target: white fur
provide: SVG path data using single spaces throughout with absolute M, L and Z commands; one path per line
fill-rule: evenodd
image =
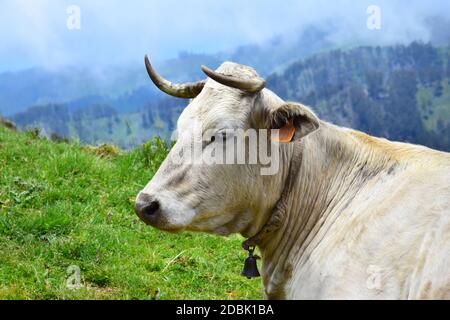
M 143 191 L 159 199 L 168 225 L 162 229 L 206 231 L 224 235 L 236 232 L 248 237 L 258 232 L 266 222 L 288 179 L 288 168 L 293 156 L 293 150 L 298 142 L 304 145 L 300 173 L 288 200 L 289 205 L 283 226 L 264 240 L 260 247 L 263 257 L 263 276 L 266 293 L 269 298 L 387 299 L 450 298 L 450 155 L 423 147 L 377 139 L 356 131 L 321 122 L 318 130 L 296 142 L 285 145 L 280 152 L 281 169 L 274 176 L 261 176 L 259 165 L 223 165 L 209 166 L 198 164 L 175 165 L 171 159 L 190 138 L 195 122 L 200 122 L 203 130 L 230 128 L 263 128 L 267 112 L 285 103 L 267 88 L 256 95 L 247 95 L 209 80 L 201 94 L 191 102 L 181 115 L 178 124 L 179 140 L 153 179 Z M 255 74 L 252 69 L 226 62 L 217 71 L 249 77 Z M 301 106 L 307 114 L 314 115 L 308 108 Z

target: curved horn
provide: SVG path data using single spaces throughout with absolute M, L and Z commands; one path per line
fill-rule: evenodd
M 203 65 L 202 64 L 201 68 L 204 73 L 209 77 L 218 82 L 224 85 L 234 88 L 240 89 L 250 93 L 255 93 L 260 91 L 264 88 L 266 84 L 264 80 L 260 78 L 248 80 L 240 79 L 233 76 L 226 75 L 218 73 L 214 71 Z
M 147 54 L 145 57 L 145 65 L 149 76 L 154 84 L 162 91 L 172 96 L 180 98 L 195 98 L 202 90 L 204 86 L 206 81 L 204 80 L 193 83 L 178 84 L 174 84 L 167 80 L 161 77 L 153 68 L 149 60 Z

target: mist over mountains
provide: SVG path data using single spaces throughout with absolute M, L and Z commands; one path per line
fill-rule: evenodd
M 228 60 L 252 66 L 263 76 L 282 70 L 291 63 L 317 53 L 337 49 L 346 49 L 362 46 L 381 46 L 401 44 L 407 45 L 413 41 L 429 42 L 436 46 L 446 46 L 450 41 L 450 18 L 432 6 L 422 8 L 413 1 L 397 19 L 394 5 L 383 4 L 383 25 L 381 30 L 369 30 L 366 26 L 367 17 L 364 5 L 352 6 L 345 6 L 333 15 L 326 14 L 327 5 L 319 14 L 314 6 L 309 7 L 314 14 L 307 19 L 299 13 L 299 17 L 311 22 L 298 21 L 289 29 L 274 26 L 273 30 L 283 30 L 283 32 L 269 38 L 211 53 L 201 53 L 204 49 L 188 46 L 174 58 L 161 59 L 159 53 L 161 49 L 150 44 L 148 49 L 143 49 L 135 53 L 131 61 L 124 63 L 115 63 L 117 56 L 129 56 L 128 52 L 122 47 L 115 48 L 101 63 L 97 61 L 101 50 L 95 42 L 88 48 L 97 48 L 98 54 L 92 54 L 89 60 L 78 63 L 80 58 L 76 56 L 73 61 L 59 67 L 55 59 L 53 67 L 44 65 L 15 71 L 13 60 L 18 54 L 12 53 L 0 66 L 8 71 L 0 72 L 0 115 L 8 116 L 33 106 L 54 103 L 75 103 L 85 101 L 110 104 L 122 112 L 134 111 L 142 107 L 141 100 L 161 96 L 154 87 L 150 86 L 142 62 L 144 54 L 149 54 L 154 65 L 165 77 L 174 81 L 193 81 L 204 77 L 199 68 L 202 63 L 213 68 L 218 67 L 223 61 Z M 9 60 L 11 70 L 4 64 Z M 0 50 L 0 55 L 5 54 L 4 50 Z M 4 39 L 7 45 L 9 36 Z M 278 24 L 287 22 L 278 20 Z M 133 32 L 129 32 L 132 39 Z M 85 50 L 81 46 L 78 50 Z
M 370 134 L 394 140 L 421 144 L 443 150 L 450 151 L 450 47 L 435 47 L 430 44 L 414 42 L 408 46 L 362 47 L 350 50 L 335 50 L 328 53 L 319 54 L 291 65 L 281 74 L 268 77 L 268 86 L 284 99 L 302 102 L 313 107 L 321 118 L 339 125 L 358 129 Z
M 154 98 L 162 98 L 162 94 L 150 83 L 143 64 L 143 57 L 146 52 L 141 52 L 140 62 L 133 65 L 114 67 L 71 67 L 54 70 L 36 68 L 15 72 L 7 72 L 0 74 L 0 114 L 8 116 L 34 106 L 55 103 L 77 105 L 83 106 L 87 103 L 108 104 L 115 107 L 120 112 L 135 111 L 144 106 L 143 99 L 148 102 Z M 334 45 L 326 39 L 330 36 L 326 30 L 311 26 L 298 34 L 295 40 L 288 40 L 280 36 L 274 38 L 263 44 L 255 44 L 242 46 L 226 51 L 210 54 L 201 54 L 186 52 L 180 52 L 176 58 L 160 62 L 153 62 L 160 73 L 172 81 L 179 82 L 192 81 L 204 78 L 204 74 L 199 70 L 202 64 L 216 68 L 224 61 L 228 60 L 253 66 L 262 76 L 266 76 L 275 71 L 280 70 L 291 62 L 323 50 L 331 49 Z
M 334 20 L 327 20 L 301 28 L 259 43 L 244 45 L 210 54 L 181 51 L 176 58 L 153 61 L 156 69 L 165 77 L 175 82 L 194 81 L 205 77 L 198 66 L 203 64 L 215 68 L 227 60 L 252 66 L 268 80 L 268 87 L 284 98 L 301 102 L 311 106 L 325 120 L 396 140 L 418 143 L 449 151 L 450 95 L 448 91 L 448 47 L 450 36 L 450 24 L 444 15 L 423 17 L 415 28 L 421 31 L 414 36 L 427 41 L 409 42 L 414 35 L 390 37 L 373 34 L 373 38 L 367 35 L 368 30 L 348 32 L 350 26 Z M 76 66 L 53 69 L 38 68 L 0 73 L 0 115 L 9 117 L 23 128 L 38 127 L 48 135 L 53 133 L 91 144 L 110 142 L 128 149 L 157 135 L 168 139 L 176 124 L 176 120 L 189 101 L 165 96 L 155 88 L 148 78 L 142 60 L 137 63 L 114 66 L 94 65 L 90 67 Z

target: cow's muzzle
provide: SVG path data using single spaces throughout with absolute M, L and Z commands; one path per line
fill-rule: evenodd
M 157 227 L 160 222 L 161 216 L 160 204 L 158 200 L 151 196 L 144 193 L 140 193 L 137 198 L 135 205 L 135 210 L 140 219 L 146 223 Z

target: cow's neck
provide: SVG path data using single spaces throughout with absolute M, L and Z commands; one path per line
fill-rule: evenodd
M 301 162 L 296 180 L 285 202 L 286 206 L 281 226 L 262 239 L 259 244 L 263 260 L 263 280 L 268 298 L 285 298 L 284 283 L 289 279 L 294 268 L 303 263 L 313 247 L 311 244 L 317 235 L 323 236 L 326 231 L 321 228 L 325 220 L 339 218 L 341 210 L 336 208 L 345 208 L 361 187 L 380 172 L 392 165 L 394 161 L 360 138 L 353 131 L 336 127 L 323 122 L 320 129 L 304 139 L 302 149 Z M 294 148 L 285 148 L 282 158 L 292 162 L 295 158 Z M 289 166 L 289 162 L 282 166 Z

